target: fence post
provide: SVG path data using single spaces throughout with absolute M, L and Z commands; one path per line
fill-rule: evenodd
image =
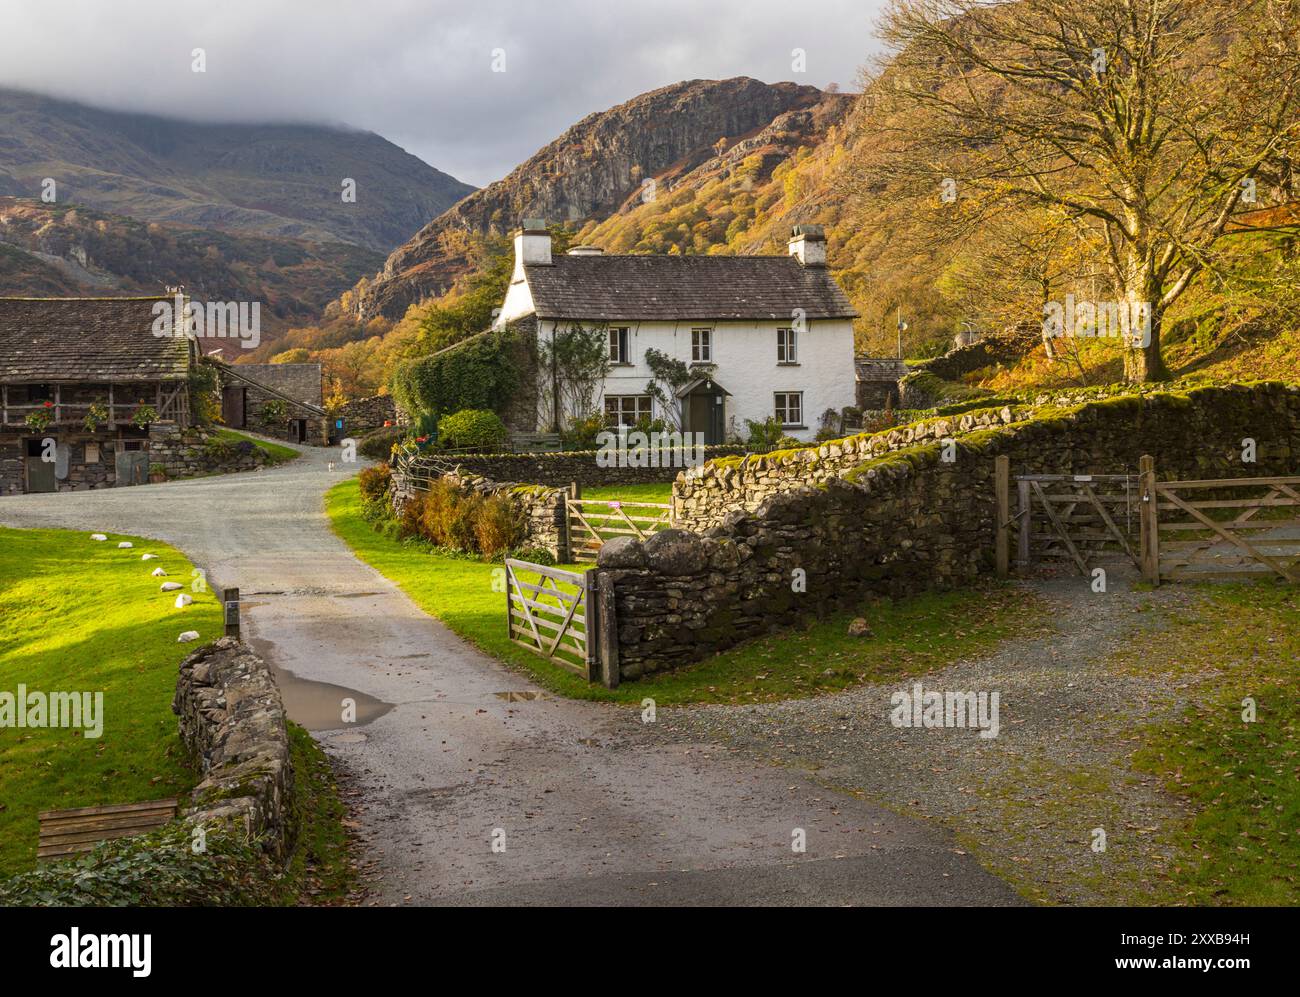
M 995 458 L 996 531 L 996 572 L 998 578 L 1007 578 L 1009 571 L 1010 486 L 1010 475 L 1009 456 L 1000 455 Z
M 620 680 L 619 659 L 619 650 L 615 604 L 615 588 L 612 576 L 606 571 L 599 571 L 597 575 L 597 600 L 599 607 L 598 637 L 601 678 L 604 685 L 610 689 L 617 688 Z
M 1032 513 L 1031 504 L 1031 487 L 1029 481 L 1021 480 L 1017 482 L 1019 524 L 1017 546 L 1017 563 L 1021 570 L 1028 571 L 1030 562 Z
M 598 643 L 601 638 L 600 627 L 601 622 L 598 603 L 597 580 L 598 570 L 593 568 L 583 572 L 584 641 L 586 654 L 586 677 L 588 682 L 596 681 L 599 668 L 598 653 L 599 648 Z
M 240 638 L 241 634 L 240 604 L 240 591 L 238 587 L 222 589 L 222 597 L 224 612 L 224 635 L 229 637 Z
M 1160 585 L 1159 559 L 1159 527 L 1158 504 L 1159 497 L 1156 482 L 1154 459 L 1151 455 L 1143 455 L 1140 459 L 1140 485 L 1141 495 L 1140 538 L 1142 573 L 1144 579 L 1154 585 Z

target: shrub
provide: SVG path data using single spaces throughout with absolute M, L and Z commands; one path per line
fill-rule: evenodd
M 400 427 L 384 427 L 373 431 L 360 439 L 358 446 L 358 452 L 363 456 L 373 460 L 386 461 L 390 458 L 393 445 L 403 439 L 407 431 Z
M 604 416 L 597 412 L 584 417 L 573 417 L 568 428 L 560 433 L 562 446 L 568 450 L 592 450 L 598 448 L 597 435 L 607 429 Z
M 359 484 L 360 494 L 363 502 L 371 502 L 385 499 L 391 486 L 392 476 L 391 468 L 386 464 L 376 464 L 362 470 L 359 475 Z
M 272 399 L 264 403 L 260 411 L 259 418 L 261 423 L 268 426 L 275 426 L 283 423 L 287 419 L 288 412 L 287 403 L 280 399 Z
M 499 409 L 507 404 L 518 386 L 519 377 L 516 357 L 519 347 L 516 333 L 508 329 L 490 331 L 444 351 L 405 361 L 397 367 L 390 381 L 390 390 L 397 404 L 408 412 L 452 413 L 465 409 Z
M 770 450 L 777 446 L 784 434 L 782 425 L 773 415 L 761 422 L 746 419 L 745 423 L 748 431 L 747 446 L 757 450 Z
M 508 438 L 508 432 L 503 422 L 493 411 L 476 409 L 466 409 L 439 419 L 437 427 L 439 445 L 448 448 L 477 448 L 489 450 L 504 447 Z
M 474 523 L 474 533 L 478 548 L 485 558 L 494 559 L 523 542 L 527 530 L 521 509 L 515 502 L 502 495 L 493 495 L 483 500 Z

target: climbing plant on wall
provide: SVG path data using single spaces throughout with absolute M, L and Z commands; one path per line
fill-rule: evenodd
M 390 390 L 397 404 L 415 417 L 426 413 L 436 417 L 468 409 L 483 409 L 501 412 L 506 408 L 519 382 L 519 374 L 514 331 L 507 329 L 490 331 L 445 350 L 405 362 L 398 367 L 390 382 Z

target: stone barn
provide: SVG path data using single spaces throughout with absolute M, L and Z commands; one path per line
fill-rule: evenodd
M 179 335 L 155 335 L 156 303 L 172 301 L 168 296 L 120 298 L 0 298 L 0 494 L 80 490 L 148 481 L 151 464 L 166 464 L 191 422 L 190 372 L 199 359 L 195 341 Z
M 319 363 L 223 364 L 222 415 L 224 424 L 232 429 L 247 429 L 294 443 L 326 445 L 332 440 L 331 424 L 323 407 L 322 367 Z

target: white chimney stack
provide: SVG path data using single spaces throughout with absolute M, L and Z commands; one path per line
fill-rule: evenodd
M 521 265 L 552 265 L 551 238 L 544 219 L 524 218 L 520 229 L 515 232 L 514 241 L 515 247 L 516 269 Z
M 803 266 L 825 266 L 827 261 L 825 236 L 823 227 L 819 225 L 802 224 L 793 226 L 792 236 L 789 242 L 789 254 L 796 257 Z

